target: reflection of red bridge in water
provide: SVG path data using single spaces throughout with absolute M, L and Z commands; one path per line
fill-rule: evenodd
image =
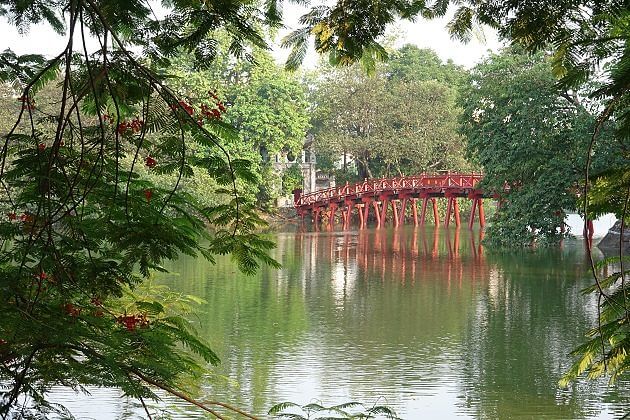
M 305 261 L 321 262 L 326 260 L 345 264 L 344 275 L 349 275 L 353 262 L 365 273 L 369 273 L 378 277 L 383 281 L 390 280 L 413 283 L 424 278 L 444 278 L 450 285 L 451 280 L 457 281 L 460 286 L 465 278 L 469 282 L 486 282 L 490 276 L 491 267 L 487 263 L 481 243 L 483 236 L 483 230 L 469 232 L 458 229 L 451 231 L 437 228 L 433 229 L 423 229 L 365 230 L 358 233 L 347 232 L 322 236 L 298 235 L 300 243 L 309 245 L 309 251 L 316 257 Z
M 472 229 L 477 212 L 480 227 L 486 225 L 482 198 L 489 196 L 476 187 L 484 176 L 480 174 L 423 174 L 405 177 L 365 180 L 364 182 L 302 194 L 300 189 L 294 192 L 294 205 L 302 219 L 309 213 L 316 227 L 323 216 L 327 216 L 329 226 L 333 225 L 337 211 L 340 210 L 344 229 L 348 228 L 355 208 L 356 209 L 361 229 L 366 226 L 372 208 L 377 227 L 385 226 L 388 209 L 391 205 L 394 226 L 404 225 L 407 203 L 411 204 L 411 215 L 416 226 L 425 224 L 428 205 L 430 201 L 432 206 L 434 225 L 439 226 L 438 199 L 443 198 L 447 199 L 447 208 L 444 223 L 447 227 L 453 217 L 456 225 L 460 226 L 460 218 L 458 198 L 472 199 L 470 217 L 468 225 Z M 418 201 L 421 201 L 420 217 L 418 217 Z

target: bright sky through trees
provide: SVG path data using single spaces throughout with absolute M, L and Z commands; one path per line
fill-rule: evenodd
M 394 27 L 390 28 L 390 32 L 397 33 L 399 38 L 395 46 L 399 47 L 406 43 L 414 44 L 422 48 L 432 48 L 444 61 L 451 59 L 457 64 L 469 67 L 480 61 L 481 57 L 485 56 L 488 50 L 497 51 L 501 44 L 498 40 L 495 32 L 489 28 L 483 28 L 483 39 L 473 37 L 469 43 L 464 44 L 459 41 L 451 39 L 446 29 L 446 24 L 450 18 L 450 13 L 448 17 L 429 20 L 418 18 L 416 22 L 401 21 Z M 18 54 L 39 53 L 47 54 L 49 52 L 61 50 L 65 44 L 66 40 L 57 34 L 46 24 L 33 25 L 27 34 L 20 34 L 16 27 L 0 19 L 0 51 L 10 48 Z M 289 49 L 281 49 L 278 45 L 282 36 L 299 26 L 298 19 L 307 9 L 293 4 L 286 4 L 285 21 L 286 29 L 279 32 L 274 47 L 274 57 L 280 62 L 284 62 L 289 53 Z M 312 47 L 304 63 L 304 67 L 314 67 L 318 58 Z

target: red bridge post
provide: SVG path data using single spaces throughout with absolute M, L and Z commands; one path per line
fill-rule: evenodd
M 421 218 L 420 223 L 423 227 L 425 225 L 426 217 L 426 212 L 427 206 L 429 199 L 428 195 L 424 194 L 420 195 L 423 199 L 422 207 L 421 212 Z
M 365 228 L 368 220 L 369 215 L 370 205 L 373 201 L 371 197 L 362 197 L 362 201 L 364 205 L 363 212 L 363 216 L 361 219 L 361 229 Z
M 356 203 L 355 206 L 357 209 L 357 213 L 359 217 L 360 230 L 361 228 L 362 230 L 365 226 L 365 222 L 364 218 L 363 207 L 365 207 L 365 204 L 361 203 Z
M 406 193 L 400 193 L 399 196 L 401 203 L 401 209 L 399 215 L 398 221 L 398 225 L 404 225 L 405 221 L 407 204 L 410 197 L 410 195 Z
M 452 205 L 452 197 L 448 197 L 447 200 L 447 207 L 445 219 L 445 226 L 448 227 L 449 227 L 451 217 Z
M 434 219 L 434 224 L 436 227 L 440 226 L 439 214 L 438 209 L 437 200 L 434 196 L 432 199 L 432 203 Z
M 451 216 L 453 215 L 456 226 L 459 227 L 460 225 L 460 220 L 459 207 L 457 197 L 454 193 L 446 192 L 445 196 L 448 200 L 447 205 L 447 209 L 445 222 L 445 226 L 448 227 L 450 223 Z
M 472 197 L 472 203 L 469 220 L 469 224 L 468 225 L 469 229 L 473 229 L 474 223 L 475 214 L 477 209 L 478 200 L 476 198 Z
M 453 197 L 453 201 L 455 218 L 456 227 L 458 227 L 459 228 L 461 224 L 460 217 L 459 206 L 458 202 L 457 197 Z
M 418 220 L 417 207 L 417 203 L 418 199 L 416 198 L 412 198 L 412 213 L 414 221 L 414 226 L 418 226 Z
M 372 202 L 372 203 L 374 210 L 375 215 L 377 223 L 377 228 L 380 228 L 381 226 L 381 219 L 380 215 L 379 202 L 375 201 Z
M 317 207 L 312 210 L 313 225 L 314 224 L 316 230 L 320 229 L 319 228 L 319 217 L 321 210 L 321 208 Z
M 329 209 L 329 215 L 328 228 L 331 229 L 333 228 L 334 224 L 336 211 L 338 206 L 336 202 L 331 202 L 328 207 Z
M 389 195 L 387 194 L 383 194 L 378 198 L 380 198 L 381 204 L 381 208 L 380 223 L 379 227 L 383 227 L 385 224 L 387 216 L 387 212 L 389 205 Z
M 485 215 L 484 211 L 482 198 L 480 197 L 478 200 L 479 217 L 479 221 L 480 227 L 484 227 L 486 223 L 485 219 Z

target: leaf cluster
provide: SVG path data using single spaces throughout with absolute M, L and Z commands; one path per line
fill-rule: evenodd
M 193 47 L 196 37 L 208 35 L 217 28 L 225 28 L 232 37 L 257 43 L 259 39 L 243 13 L 255 13 L 251 5 L 235 2 L 212 11 L 210 4 L 184 1 L 171 2 L 172 12 L 159 22 L 144 1 L 83 1 L 61 2 L 3 2 L 0 12 L 17 24 L 26 26 L 43 20 L 67 22 L 68 43 L 58 55 L 49 59 L 4 52 L 0 61 L 0 76 L 21 88 L 15 120 L 4 137 L 0 150 L 0 299 L 0 380 L 4 385 L 0 395 L 0 415 L 9 416 L 16 412 L 18 399 L 31 398 L 34 413 L 64 412 L 46 401 L 46 393 L 54 386 L 68 386 L 78 390 L 88 385 L 115 387 L 134 398 L 156 398 L 155 387 L 185 398 L 184 375 L 199 376 L 218 359 L 207 343 L 198 337 L 184 310 L 193 300 L 154 287 L 155 294 L 140 292 L 153 271 L 163 271 L 163 263 L 182 255 L 203 256 L 212 261 L 213 255 L 230 253 L 242 271 L 253 273 L 262 263 L 279 266 L 266 252 L 275 245 L 254 232 L 264 223 L 256 213 L 252 202 L 240 193 L 259 180 L 246 159 L 234 159 L 222 144 L 239 141 L 234 127 L 215 114 L 202 114 L 202 105 L 211 103 L 207 97 L 184 97 L 171 88 L 166 67 L 171 49 Z M 215 201 L 204 199 L 183 187 L 201 169 L 212 182 Z M 94 37 L 101 47 L 96 51 L 87 50 L 86 38 Z M 138 58 L 128 47 L 144 47 L 144 57 Z M 169 36 L 168 26 L 175 21 L 182 25 Z M 53 97 L 42 92 L 53 89 Z
M 393 419 L 399 419 L 394 410 L 386 406 L 380 405 L 374 405 L 369 407 L 359 402 L 349 402 L 337 405 L 326 407 L 317 403 L 312 403 L 301 406 L 292 402 L 284 402 L 275 405 L 269 410 L 268 414 L 272 415 L 276 418 L 290 419 L 295 420 L 308 420 L 357 419 L 384 418 Z

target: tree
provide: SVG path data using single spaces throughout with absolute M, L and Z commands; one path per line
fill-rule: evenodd
M 588 129 L 595 120 L 577 100 L 558 91 L 548 60 L 541 54 L 532 56 L 512 48 L 491 56 L 472 70 L 469 82 L 461 97 L 464 112 L 462 116 L 463 130 L 468 139 L 468 155 L 480 163 L 484 171 L 484 188 L 501 195 L 502 204 L 488 230 L 488 240 L 501 246 L 530 245 L 535 242 L 553 242 L 562 239 L 561 228 L 564 222 L 564 210 L 574 208 L 589 135 Z
M 276 64 L 268 52 L 260 48 L 256 48 L 251 52 L 252 62 L 230 60 L 228 51 L 219 53 L 216 62 L 209 64 L 204 70 L 195 70 L 191 62 L 192 57 L 180 57 L 172 72 L 179 78 L 178 85 L 191 96 L 203 96 L 210 90 L 216 90 L 222 101 L 229 106 L 229 111 L 223 118 L 237 129 L 240 139 L 236 146 L 248 148 L 257 153 L 262 150 L 270 156 L 285 150 L 296 153 L 302 148 L 308 123 L 306 92 L 304 87 L 296 75 L 285 71 Z
M 278 266 L 264 251 L 274 245 L 252 232 L 261 222 L 250 203 L 240 196 L 238 184 L 256 181 L 246 160 L 232 158 L 221 145 L 239 139 L 234 127 L 222 120 L 227 106 L 212 93 L 202 98 L 180 96 L 170 85 L 166 70 L 173 53 L 183 49 L 195 52 L 198 66 L 206 65 L 216 54 L 213 32 L 225 27 L 233 54 L 246 56 L 245 45 L 265 46 L 257 26 L 278 24 L 274 10 L 260 10 L 242 2 L 223 3 L 221 8 L 194 1 L 172 2 L 170 13 L 158 21 L 146 2 L 76 0 L 54 2 L 10 1 L 0 4 L 0 14 L 24 30 L 34 23 L 46 22 L 69 39 L 65 47 L 50 59 L 38 55 L 17 56 L 10 51 L 0 54 L 0 79 L 20 86 L 17 120 L 4 135 L 0 156 L 1 211 L 0 232 L 0 380 L 2 384 L 0 414 L 4 417 L 39 417 L 63 410 L 48 403 L 45 395 L 52 386 L 61 385 L 79 389 L 87 385 L 116 387 L 137 399 L 156 398 L 156 387 L 198 404 L 186 394 L 184 376 L 200 376 L 208 365 L 219 361 L 206 342 L 200 340 L 184 316 L 191 299 L 175 295 L 154 296 L 142 285 L 154 270 L 162 270 L 162 262 L 182 254 L 196 255 L 231 254 L 243 271 L 252 272 L 261 262 Z M 202 167 L 218 186 L 226 202 L 208 206 L 181 188 L 181 180 L 194 175 L 194 167 Z M 156 184 L 147 173 L 172 174 L 173 184 L 166 186 Z M 45 86 L 54 86 L 59 94 L 49 103 L 40 100 Z M 90 36 L 98 41 L 98 51 L 88 51 L 85 41 Z M 17 401 L 26 396 L 32 404 L 17 411 Z M 212 414 L 218 406 L 238 411 L 226 404 L 203 407 Z M 205 149 L 207 153 L 192 155 L 190 145 Z
M 443 63 L 435 51 L 428 49 L 423 49 L 411 44 L 406 44 L 397 50 L 393 51 L 389 59 L 384 65 L 386 68 L 386 72 L 390 80 L 413 81 L 429 81 L 433 80 L 450 87 L 457 87 L 462 84 L 466 76 L 466 71 L 460 66 L 456 65 L 451 61 Z
M 285 195 L 290 195 L 294 189 L 302 188 L 303 182 L 303 175 L 299 165 L 296 164 L 289 167 L 285 172 L 282 177 L 282 193 Z
M 309 124 L 305 88 L 300 82 L 298 75 L 287 72 L 275 63 L 267 51 L 257 47 L 251 52 L 252 62 L 231 60 L 227 51 L 218 52 L 215 61 L 203 69 L 194 69 L 194 57 L 189 54 L 182 54 L 174 60 L 174 66 L 169 71 L 177 77 L 174 84 L 189 97 L 206 98 L 208 90 L 212 92 L 230 109 L 222 117 L 224 121 L 232 125 L 238 132 L 238 137 L 232 141 L 222 144 L 230 154 L 251 161 L 251 171 L 258 176 L 257 188 L 249 188 L 249 191 L 241 191 L 242 195 L 252 195 L 256 200 L 259 207 L 269 209 L 280 192 L 277 187 L 281 181 L 270 166 L 270 161 L 274 155 L 283 152 L 289 152 L 297 156 L 302 149 L 306 132 Z M 221 36 L 220 41 L 225 44 L 225 36 Z M 213 105 L 208 101 L 207 106 Z
M 374 76 L 366 76 L 358 67 L 339 70 L 332 69 L 315 82 L 313 131 L 317 153 L 330 155 L 334 160 L 343 155 L 354 158 L 358 162 L 358 179 L 441 170 L 460 170 L 469 167 L 463 158 L 464 139 L 458 134 L 457 117 L 460 111 L 455 104 L 456 90 L 433 76 L 438 76 L 434 71 L 437 66 L 446 75 L 456 80 L 462 71 L 440 63 L 430 62 L 426 67 L 410 65 L 408 57 L 426 56 L 436 58 L 434 53 L 406 47 L 397 57 L 385 66 L 379 66 Z

